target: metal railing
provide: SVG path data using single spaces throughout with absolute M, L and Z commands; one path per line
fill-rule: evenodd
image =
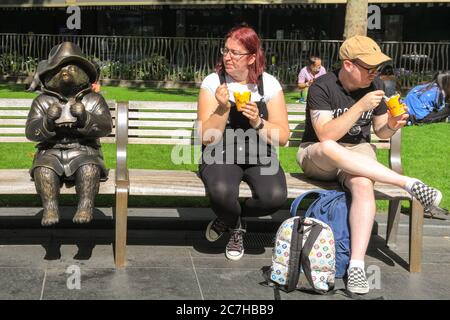
M 105 36 L 84 36 L 5 34 L 0 34 L 0 75 L 9 75 L 16 76 L 33 74 L 39 60 L 46 59 L 51 48 L 62 41 L 71 41 L 78 44 L 86 55 L 101 66 L 102 79 L 175 81 L 192 81 L 199 82 L 212 71 L 220 56 L 219 50 L 222 45 L 222 39 L 210 38 L 129 37 Z M 321 56 L 323 64 L 328 71 L 339 64 L 338 51 L 342 41 L 290 40 L 279 40 L 267 39 L 263 41 L 267 64 L 267 71 L 275 76 L 284 84 L 295 84 L 300 69 L 304 66 L 311 55 Z M 381 47 L 384 52 L 393 58 L 393 67 L 403 87 L 410 87 L 422 81 L 430 79 L 433 74 L 439 71 L 449 70 L 450 42 L 382 42 Z

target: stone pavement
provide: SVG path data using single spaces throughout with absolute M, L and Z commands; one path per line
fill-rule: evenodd
M 36 208 L 0 208 L 0 299 L 110 299 L 239 300 L 273 300 L 273 291 L 259 284 L 262 280 L 260 268 L 270 264 L 272 243 L 278 223 L 286 218 L 287 212 L 282 212 L 271 218 L 249 220 L 245 244 L 246 252 L 243 259 L 237 262 L 228 261 L 224 256 L 225 238 L 211 244 L 203 238 L 204 229 L 212 215 L 209 209 L 135 209 L 130 211 L 127 256 L 128 266 L 124 269 L 115 270 L 113 256 L 113 244 L 114 235 L 111 210 L 101 209 L 97 212 L 96 219 L 90 227 L 73 227 L 70 221 L 73 209 L 64 210 L 62 223 L 55 228 L 42 229 L 39 225 L 41 212 Z M 425 219 L 424 238 L 423 271 L 417 274 L 411 274 L 405 269 L 408 256 L 407 216 L 402 216 L 399 232 L 397 248 L 391 250 L 384 247 L 385 215 L 378 214 L 366 260 L 366 267 L 370 267 L 370 272 L 378 287 L 365 296 L 371 298 L 382 296 L 386 299 L 450 299 L 450 221 Z M 346 299 L 343 295 L 327 296 L 314 295 L 297 291 L 289 294 L 282 293 L 282 299 Z M 81 276 L 80 289 L 73 288 L 77 282 L 72 280 L 79 270 Z M 336 287 L 343 287 L 343 282 L 339 281 Z M 7 215 L 13 213 L 13 218 Z

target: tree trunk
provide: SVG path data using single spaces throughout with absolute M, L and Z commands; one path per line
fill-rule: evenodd
M 343 36 L 344 40 L 351 37 L 355 35 L 360 35 L 367 36 L 367 26 L 368 4 L 368 0 L 347 0 L 346 11 L 344 32 Z

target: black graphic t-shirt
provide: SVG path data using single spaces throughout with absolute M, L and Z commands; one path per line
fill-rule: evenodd
M 303 137 L 302 142 L 317 142 L 319 141 L 311 122 L 310 110 L 327 110 L 332 111 L 334 119 L 350 109 L 354 104 L 368 93 L 377 90 L 383 90 L 383 83 L 381 79 L 376 78 L 369 87 L 350 92 L 346 92 L 338 78 L 339 69 L 326 74 L 318 78 L 309 89 L 307 100 L 305 130 Z M 370 132 L 373 115 L 381 115 L 387 112 L 387 108 L 383 99 L 379 106 L 372 110 L 364 113 L 360 118 L 353 126 L 338 142 L 345 143 L 357 144 L 365 142 L 370 142 Z

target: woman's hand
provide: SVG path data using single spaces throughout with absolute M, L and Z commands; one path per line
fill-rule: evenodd
M 229 101 L 229 92 L 226 84 L 224 83 L 217 88 L 215 93 L 215 97 L 220 107 L 228 109 L 232 106 L 231 105 Z
M 251 101 L 250 101 L 246 103 L 245 107 L 242 108 L 242 112 L 244 116 L 248 118 L 250 124 L 253 128 L 257 127 L 260 123 L 259 109 L 258 108 L 255 102 Z

